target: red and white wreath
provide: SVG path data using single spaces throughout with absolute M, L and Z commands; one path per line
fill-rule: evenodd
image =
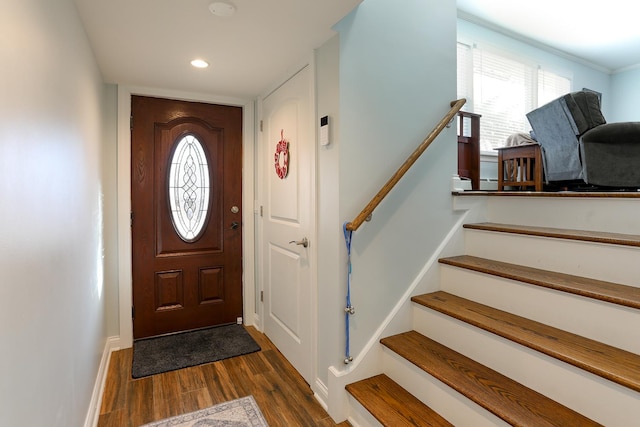
M 284 139 L 283 134 L 283 130 L 281 130 L 281 139 L 276 145 L 276 149 L 274 157 L 275 165 L 275 169 L 276 173 L 280 179 L 284 179 L 288 175 L 289 157 L 289 143 Z

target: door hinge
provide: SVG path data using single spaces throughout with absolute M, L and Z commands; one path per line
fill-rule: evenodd
M 133 115 L 131 115 L 130 118 L 130 129 L 132 132 L 133 128 Z
M 131 210 L 130 215 L 130 227 L 134 226 L 133 225 L 134 214 Z
M 263 302 L 264 300 L 264 291 L 260 291 L 260 301 Z
M 131 311 L 132 319 L 135 319 L 135 309 L 133 305 L 131 308 Z
M 263 206 L 260 206 L 260 217 L 263 217 Z
M 259 129 L 260 127 L 260 132 L 264 131 L 263 130 L 263 120 L 260 120 Z

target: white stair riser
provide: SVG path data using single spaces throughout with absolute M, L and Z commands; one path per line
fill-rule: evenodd
M 452 294 L 576 334 L 629 351 L 640 354 L 640 310 L 621 306 L 546 288 L 441 264 L 441 289 Z
M 488 209 L 486 213 L 488 221 L 501 223 L 522 224 L 533 226 L 561 228 L 581 230 L 602 231 L 629 234 L 640 234 L 640 204 L 638 199 L 596 198 L 568 198 L 550 197 L 546 198 L 534 197 L 490 197 L 487 205 Z
M 354 397 L 349 394 L 350 414 L 348 420 L 350 424 L 354 427 L 380 427 L 383 425 L 377 421 L 373 415 L 357 401 Z
M 520 235 L 509 233 L 500 233 L 466 229 L 465 236 L 465 254 L 521 265 L 633 286 L 640 287 L 640 248 L 628 247 L 614 245 Z
M 507 427 L 508 424 L 454 390 L 401 357 L 394 352 L 385 347 L 383 352 L 384 370 L 388 376 L 451 423 L 457 426 L 490 427 Z
M 519 382 L 608 427 L 625 427 L 637 425 L 640 415 L 640 394 L 609 381 L 547 356 L 429 309 L 415 305 L 414 310 L 414 329 L 419 332 Z

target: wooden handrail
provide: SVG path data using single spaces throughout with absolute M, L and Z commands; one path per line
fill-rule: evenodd
M 365 207 L 355 219 L 346 225 L 346 229 L 352 231 L 357 230 L 368 217 L 372 214 L 375 209 L 391 190 L 400 180 L 420 156 L 429 146 L 441 132 L 452 120 L 466 102 L 465 98 L 450 102 L 451 108 L 449 111 L 440 121 L 437 125 L 395 173 Z

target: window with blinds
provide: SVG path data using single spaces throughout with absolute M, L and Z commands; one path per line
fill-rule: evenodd
M 494 148 L 504 146 L 506 138 L 513 133 L 530 131 L 530 127 L 526 117 L 526 113 L 570 91 L 571 83 L 569 79 L 543 69 L 538 65 L 521 58 L 517 58 L 501 52 L 458 43 L 457 48 L 458 67 L 457 72 L 458 96 L 466 98 L 468 103 L 462 109 L 482 115 L 480 137 L 481 151 L 495 153 Z

